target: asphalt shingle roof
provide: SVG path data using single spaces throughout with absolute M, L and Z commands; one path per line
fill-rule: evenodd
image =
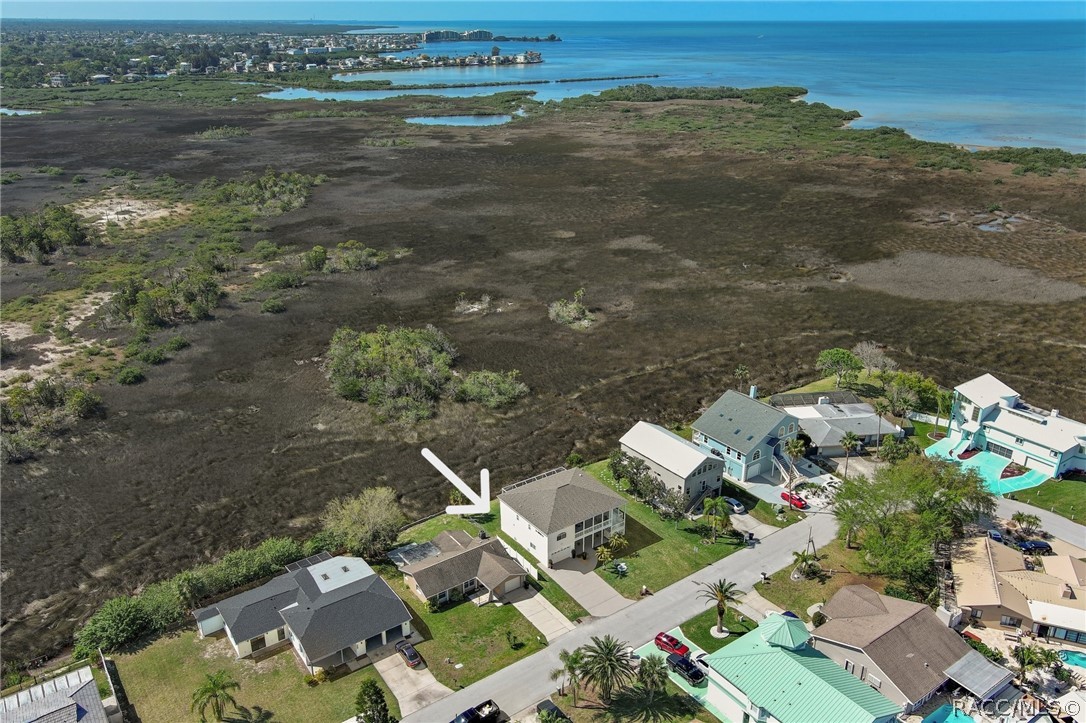
M 90 667 L 83 667 L 0 699 L 0 721 L 7 723 L 86 723 L 107 723 L 107 717 Z
M 702 415 L 692 424 L 695 430 L 744 454 L 749 454 L 766 436 L 775 436 L 780 427 L 790 418 L 787 414 L 769 405 L 733 390 L 728 390 Z
M 918 701 L 947 680 L 944 670 L 960 661 L 971 649 L 958 634 L 946 627 L 927 605 L 882 595 L 863 585 L 852 585 L 841 588 L 825 605 L 821 611 L 831 620 L 814 630 L 814 637 L 861 649 L 910 701 Z
M 400 568 L 403 573 L 412 577 L 426 597 L 433 597 L 446 590 L 458 587 L 476 577 L 489 589 L 493 589 L 511 576 L 525 574 L 525 570 L 511 558 L 498 539 L 479 540 L 462 533 L 468 539 L 458 548 L 451 547 L 440 555 Z M 442 541 L 446 544 L 454 538 L 450 535 Z M 436 537 L 433 544 L 441 546 Z
M 562 530 L 596 515 L 624 506 L 627 500 L 578 468 L 560 472 L 516 487 L 502 493 L 498 498 L 537 528 L 547 534 Z
M 768 643 L 758 631 L 751 631 L 729 645 L 708 656 L 707 661 L 710 667 L 742 691 L 752 703 L 765 709 L 781 723 L 867 723 L 900 713 L 902 709 L 818 651 L 808 646 L 794 650 Z

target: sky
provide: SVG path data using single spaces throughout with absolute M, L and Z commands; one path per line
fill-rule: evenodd
M 357 0 L 119 0 L 0 0 L 0 18 L 159 20 L 260 20 L 347 21 L 353 22 L 490 20 L 495 21 L 764 21 L 816 21 L 1044 20 L 1063 19 L 1086 20 L 1086 2 L 1037 0 L 901 0 L 886 2 L 878 0 L 846 0 L 797 2 L 793 0 L 743 0 L 726 2 L 678 0 L 657 0 L 653 2 L 627 2 L 623 0 L 422 0 L 372 1 Z

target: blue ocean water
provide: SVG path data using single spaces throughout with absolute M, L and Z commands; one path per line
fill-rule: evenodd
M 484 28 L 506 36 L 560 35 L 562 42 L 478 42 L 432 43 L 420 53 L 460 55 L 476 52 L 488 54 L 497 43 L 505 54 L 537 49 L 546 61 L 539 65 L 455 68 L 369 73 L 356 77 L 393 80 L 396 84 L 548 80 L 655 74 L 660 77 L 642 81 L 620 80 L 522 86 L 541 100 L 568 97 L 632 82 L 647 82 L 659 85 L 804 86 L 810 91 L 807 99 L 862 113 L 854 127 L 896 126 L 921 139 L 985 146 L 1048 146 L 1086 153 L 1086 24 L 1080 22 L 972 23 L 785 23 L 495 23 L 479 20 L 439 27 L 457 30 Z M 369 99 L 404 93 L 352 91 L 319 92 L 290 89 L 274 96 Z M 491 93 L 509 88 L 465 88 L 418 92 L 464 96 Z M 403 23 L 394 31 L 407 32 L 434 29 L 434 24 Z

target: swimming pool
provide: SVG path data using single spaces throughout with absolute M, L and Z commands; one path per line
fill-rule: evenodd
M 1001 479 L 1002 473 L 1011 460 L 987 451 L 982 451 L 966 460 L 957 459 L 956 454 L 969 443 L 960 443 L 958 449 L 952 449 L 950 438 L 945 438 L 927 447 L 924 451 L 927 456 L 950 460 L 958 463 L 965 469 L 974 469 L 979 473 L 988 489 L 996 495 L 1003 495 L 1040 485 L 1050 477 L 1046 474 L 1036 470 L 1030 470 L 1022 475 Z
M 945 704 L 923 719 L 922 723 L 974 723 L 974 719 L 959 709 L 950 704 Z
M 1060 659 L 1067 663 L 1081 668 L 1086 669 L 1086 653 L 1068 650 L 1060 650 L 1058 653 Z

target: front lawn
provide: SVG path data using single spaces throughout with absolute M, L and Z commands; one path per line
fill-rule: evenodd
M 677 523 L 664 521 L 647 505 L 631 497 L 622 490 L 616 490 L 628 499 L 625 537 L 629 545 L 615 557 L 626 563 L 629 569 L 625 575 L 616 574 L 613 564 L 597 569 L 600 576 L 626 598 L 637 599 L 643 585 L 653 591 L 657 591 L 742 548 L 744 543 L 734 538 L 719 537 L 715 543 L 710 543 L 699 524 L 684 520 Z M 584 469 L 609 487 L 616 488 L 605 460 L 588 465 Z
M 387 564 L 380 569 L 384 578 L 411 610 L 413 627 L 424 640 L 414 645 L 438 681 L 454 690 L 471 684 L 543 648 L 546 642 L 542 635 L 514 606 L 489 604 L 479 607 L 467 601 L 433 612 L 406 587 L 400 574 Z
M 732 634 L 726 638 L 720 639 L 713 637 L 710 632 L 710 628 L 715 628 L 717 621 L 715 604 L 707 603 L 708 607 L 705 611 L 684 622 L 679 626 L 685 638 L 692 642 L 705 651 L 711 653 L 733 642 L 746 633 L 758 626 L 758 622 L 729 608 L 724 625 Z
M 879 592 L 883 591 L 888 581 L 885 577 L 867 572 L 860 551 L 846 548 L 842 540 L 835 540 L 818 550 L 818 558 L 823 574 L 818 577 L 793 581 L 790 577 L 794 566 L 790 565 L 770 576 L 768 583 L 758 583 L 754 586 L 762 596 L 786 610 L 790 610 L 808 621 L 807 609 L 817 603 L 826 602 L 842 587 L 854 584 L 863 584 Z
M 206 675 L 225 670 L 242 687 L 233 694 L 240 705 L 250 708 L 259 706 L 274 713 L 274 719 L 284 721 L 311 721 L 315 723 L 338 723 L 354 716 L 356 696 L 363 679 L 374 678 L 384 691 L 391 711 L 398 717 L 397 701 L 372 666 L 311 688 L 303 682 L 306 673 L 289 647 L 259 662 L 248 659 L 237 660 L 226 637 L 199 639 L 195 630 L 187 630 L 161 637 L 131 653 L 119 653 L 113 656 L 127 695 L 143 723 L 199 721 L 199 715 L 190 711 L 193 692 L 199 687 Z
M 761 523 L 780 528 L 786 527 L 805 518 L 805 514 L 800 511 L 788 508 L 782 499 L 780 506 L 771 504 L 747 491 L 746 489 L 725 480 L 722 486 L 720 496 L 736 498 L 747 508 L 749 514 Z M 776 511 L 779 506 L 783 511 L 783 519 L 778 519 Z
M 941 435 L 945 428 L 944 424 L 940 424 L 937 428 L 934 424 L 916 420 L 911 421 L 914 429 L 915 437 L 922 448 L 926 448 L 937 441 L 929 436 L 932 432 L 939 431 Z
M 1086 477 L 1070 477 L 1063 480 L 1050 479 L 1038 486 L 1009 494 L 1009 498 L 1035 506 L 1080 523 L 1086 518 Z

